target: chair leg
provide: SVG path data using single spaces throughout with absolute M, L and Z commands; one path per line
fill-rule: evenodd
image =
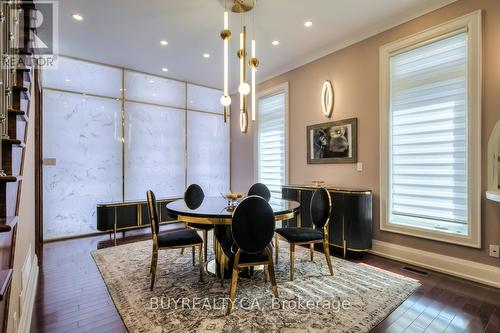
M 332 276 L 334 275 L 332 266 L 330 253 L 329 249 L 329 245 L 327 242 L 323 242 L 324 251 L 326 259 L 330 273 Z
M 154 248 L 151 256 L 150 272 L 149 273 L 151 274 L 153 270 L 154 258 Z
M 223 254 L 221 254 L 220 263 L 220 273 L 219 271 L 220 276 L 221 288 L 224 287 L 224 282 L 225 264 L 225 255 Z
M 195 248 L 193 245 L 192 250 L 192 265 L 195 266 Z
M 181 255 L 185 254 L 184 253 L 184 248 L 181 248 Z
M 271 250 L 268 247 L 268 259 L 269 261 L 267 265 L 265 266 L 269 275 L 269 278 L 272 286 L 272 290 L 275 297 L 275 298 L 279 298 L 278 289 L 276 282 L 275 275 L 275 273 Z
M 150 290 L 153 291 L 155 280 L 157 266 L 158 252 L 154 250 L 153 254 L 151 270 L 152 275 L 151 276 L 151 281 Z
M 239 272 L 238 266 L 239 260 L 239 253 L 238 251 L 236 257 L 235 255 L 234 261 L 231 279 L 230 293 L 230 297 L 227 310 L 226 315 L 229 315 L 231 312 L 233 303 L 235 299 L 238 278 Z
M 279 236 L 276 232 L 275 237 L 275 263 L 278 264 L 279 250 Z
M 204 259 L 208 261 L 207 256 L 208 250 L 207 252 L 208 240 L 208 230 L 203 230 L 203 234 L 204 248 Z
M 295 244 L 291 243 L 290 244 L 290 280 L 293 281 L 294 279 L 294 267 L 295 249 Z
M 203 249 L 203 244 L 200 244 L 199 247 L 199 261 L 200 277 L 199 281 L 202 282 L 203 282 L 204 266 Z
M 310 260 L 313 261 L 314 259 L 314 245 L 312 242 L 310 245 Z
M 268 266 L 266 265 L 264 265 L 264 280 L 266 284 L 268 280 L 269 271 L 268 273 Z

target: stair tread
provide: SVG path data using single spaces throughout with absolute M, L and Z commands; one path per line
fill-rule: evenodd
M 16 91 L 20 91 L 27 92 L 28 90 L 28 88 L 24 86 L 15 85 L 11 87 L 14 88 L 12 89 Z
M 28 49 L 19 49 L 18 52 L 18 54 L 23 55 L 32 56 L 33 54 L 32 50 L 31 49 L 27 50 Z
M 12 230 L 17 223 L 18 221 L 18 217 L 16 216 L 8 216 L 8 217 L 0 219 L 0 233 L 4 232 L 8 232 Z
M 21 140 L 17 139 L 7 138 L 3 138 L 2 141 L 2 143 L 16 145 L 21 145 L 24 143 Z
M 31 67 L 27 66 L 23 66 L 25 67 L 17 67 L 16 70 L 22 72 L 31 72 Z
M 9 109 L 8 111 L 8 115 L 12 115 L 17 117 L 17 119 L 26 122 L 28 122 L 28 116 L 27 116 L 25 111 L 20 110 L 16 109 Z
M 25 115 L 26 113 L 24 111 L 16 109 L 8 109 L 8 112 L 12 114 L 21 115 Z
M 2 301 L 5 297 L 9 289 L 10 284 L 12 280 L 13 269 L 4 269 L 4 270 L 0 270 L 0 301 Z
M 0 182 L 16 182 L 22 178 L 18 176 L 6 175 L 8 176 L 0 176 Z

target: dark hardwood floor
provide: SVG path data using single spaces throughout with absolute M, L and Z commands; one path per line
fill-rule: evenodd
M 99 272 L 89 253 L 95 249 L 114 245 L 107 235 L 44 244 L 44 256 L 39 281 L 39 285 L 32 323 L 32 332 L 127 332 L 114 306 Z M 492 288 L 433 272 L 429 272 L 428 276 L 422 276 L 403 270 L 403 264 L 371 255 L 367 255 L 354 261 L 417 279 L 423 285 L 375 328 L 373 332 L 500 332 L 500 289 Z M 149 238 L 144 229 L 128 233 L 126 239 L 118 239 L 118 245 Z M 176 226 L 165 226 L 161 228 L 172 228 Z

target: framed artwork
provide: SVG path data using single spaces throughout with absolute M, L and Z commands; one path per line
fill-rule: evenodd
M 357 163 L 357 117 L 343 120 L 313 125 L 307 127 L 307 164 L 336 163 Z

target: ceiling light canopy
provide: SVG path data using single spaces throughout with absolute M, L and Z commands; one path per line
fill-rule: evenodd
M 278 46 L 280 43 L 280 41 L 276 40 L 275 39 L 272 43 L 273 46 Z
M 160 43 L 162 46 L 167 46 L 168 44 L 169 43 L 165 40 L 161 40 Z
M 73 13 L 72 16 L 72 18 L 78 21 L 82 21 L 83 20 L 83 16 L 77 13 Z
M 312 27 L 313 24 L 311 20 L 310 22 L 309 20 L 305 22 L 304 25 L 306 28 Z

